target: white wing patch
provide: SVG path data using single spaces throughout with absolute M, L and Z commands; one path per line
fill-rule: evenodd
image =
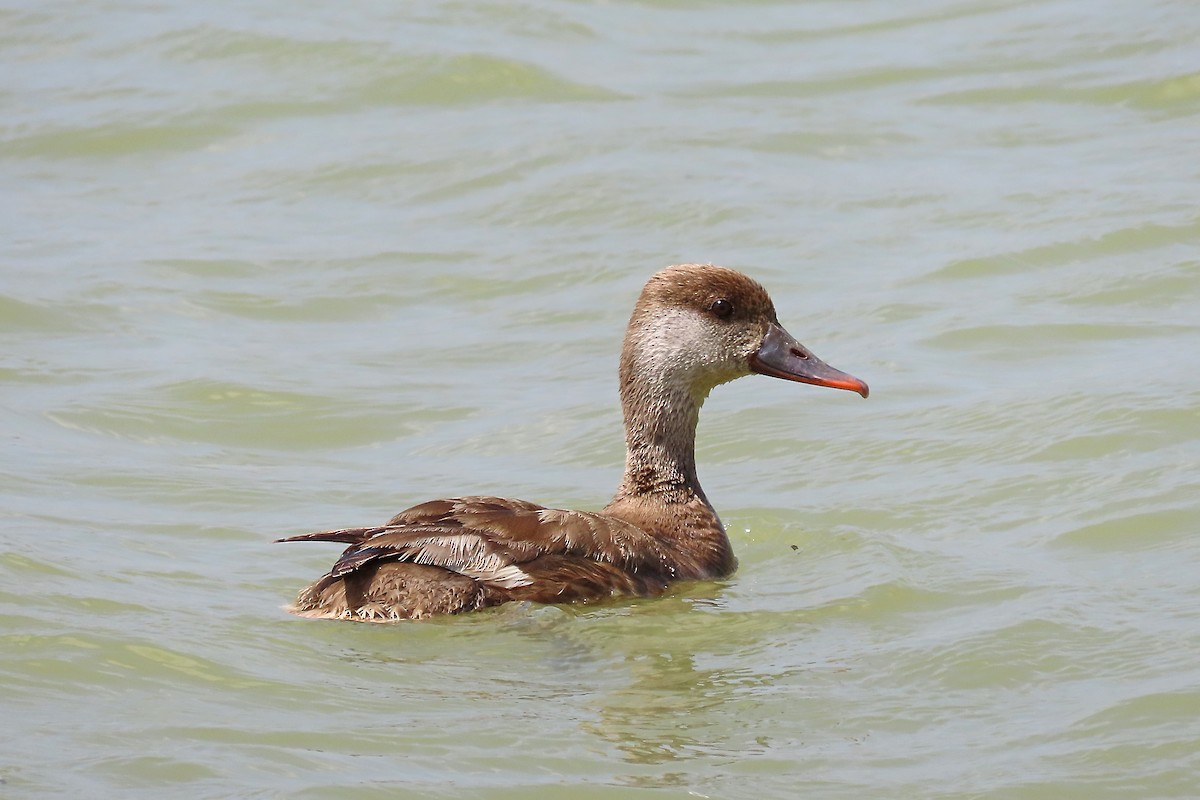
M 414 538 L 399 560 L 445 568 L 480 581 L 511 589 L 532 584 L 533 578 L 511 562 L 504 553 L 496 552 L 486 540 L 475 534 L 433 535 L 427 538 Z

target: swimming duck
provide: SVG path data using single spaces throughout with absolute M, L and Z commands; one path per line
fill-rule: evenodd
M 620 358 L 619 379 L 627 448 L 624 477 L 612 500 L 599 512 L 552 509 L 521 500 L 476 495 L 428 501 L 401 512 L 383 525 L 324 531 L 277 540 L 339 542 L 348 546 L 329 572 L 301 591 L 290 611 L 302 617 L 382 622 L 472 611 L 510 601 L 549 603 L 588 602 L 619 595 L 656 595 L 674 581 L 722 578 L 737 566 L 724 527 L 700 486 L 695 467 L 694 444 L 699 409 L 713 387 L 752 373 L 868 394 L 867 383 L 823 363 L 780 325 L 771 298 L 758 283 L 737 271 L 713 265 L 688 264 L 669 267 L 652 276 L 643 289 L 629 321 Z

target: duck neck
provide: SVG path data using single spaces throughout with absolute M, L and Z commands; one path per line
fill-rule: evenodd
M 620 361 L 620 385 L 627 449 L 624 479 L 604 512 L 634 524 L 666 546 L 670 559 L 662 564 L 674 578 L 713 578 L 729 574 L 736 564 L 724 527 L 701 488 L 697 477 L 694 448 L 699 411 L 711 388 L 721 382 L 705 372 L 703 353 L 679 347 L 678 341 L 699 338 L 688 328 L 689 319 L 660 315 L 658 327 L 642 323 L 636 308 Z
M 621 364 L 621 390 L 627 449 L 625 472 L 617 497 L 654 499 L 669 503 L 687 503 L 698 499 L 708 505 L 697 477 L 694 447 L 699 411 L 707 393 L 695 394 L 687 385 L 661 380 L 643 380 L 631 365 Z

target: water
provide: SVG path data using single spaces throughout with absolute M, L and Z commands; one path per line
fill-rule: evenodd
M 0 10 L 0 691 L 6 734 L 0 753 L 4 797 L 710 797 L 1135 798 L 1200 796 L 1200 387 L 1200 169 L 1200 15 L 1190 2 L 594 3 L 24 4 Z M 824 359 L 869 381 L 871 399 L 757 378 L 718 389 L 702 414 L 698 457 L 704 486 L 729 527 L 741 568 L 728 582 L 684 586 L 667 598 L 577 608 L 513 607 L 427 624 L 373 626 L 293 620 L 279 608 L 332 562 L 336 546 L 269 544 L 275 536 L 382 520 L 411 503 L 454 493 L 491 492 L 567 507 L 598 508 L 616 486 L 622 455 L 614 371 L 623 326 L 642 281 L 661 265 L 697 259 L 743 268 L 771 288 L 784 324 Z

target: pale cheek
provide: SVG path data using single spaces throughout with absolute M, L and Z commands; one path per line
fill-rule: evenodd
M 646 328 L 640 339 L 639 356 L 645 366 L 665 374 L 691 371 L 705 362 L 711 348 L 711 333 L 695 314 L 673 311 L 657 316 Z
M 681 310 L 675 310 L 660 315 L 644 328 L 640 337 L 637 358 L 648 374 L 657 374 L 667 381 L 677 380 L 688 384 L 699 383 L 712 387 L 749 374 L 749 357 L 756 347 L 731 330 L 716 327 L 702 315 Z

